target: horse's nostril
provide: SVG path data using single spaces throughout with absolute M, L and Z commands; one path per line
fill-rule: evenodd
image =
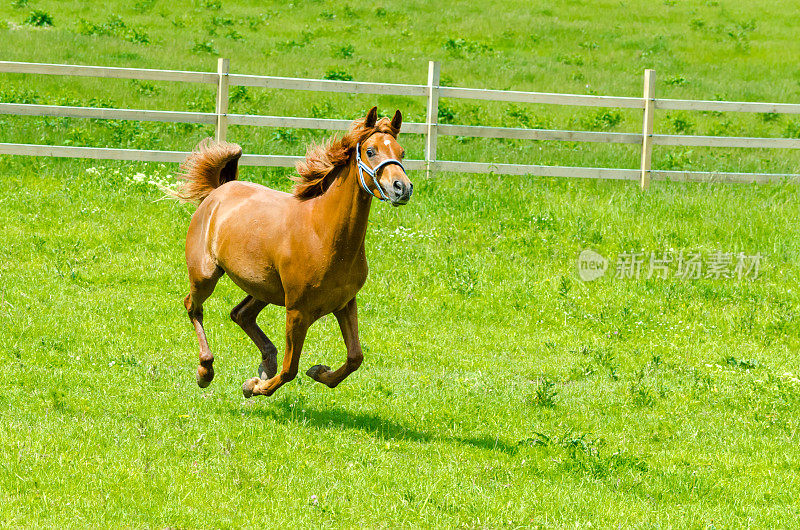
M 394 190 L 398 193 L 402 193 L 404 191 L 404 187 L 401 181 L 398 180 L 394 181 L 393 186 Z

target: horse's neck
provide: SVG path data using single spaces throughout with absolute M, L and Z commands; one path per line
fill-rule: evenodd
M 340 174 L 335 176 L 329 189 L 322 195 L 315 199 L 319 203 L 315 208 L 322 214 L 319 219 L 321 232 L 329 235 L 337 251 L 347 253 L 363 250 L 371 202 L 371 198 L 359 186 L 356 166 L 352 159 L 347 165 L 340 169 Z

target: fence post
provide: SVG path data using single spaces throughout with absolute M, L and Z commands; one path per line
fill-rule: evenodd
M 437 142 L 438 108 L 439 94 L 440 72 L 440 63 L 437 61 L 429 61 L 428 80 L 428 95 L 427 104 L 426 127 L 425 157 L 426 177 L 430 177 L 432 169 L 432 164 L 436 159 Z
M 652 157 L 652 145 L 655 106 L 655 70 L 649 69 L 644 70 L 644 94 L 643 92 L 644 104 L 642 142 L 641 170 L 640 185 L 642 190 L 649 189 Z
M 218 68 L 217 72 L 219 77 L 217 86 L 216 109 L 216 121 L 215 138 L 217 142 L 226 140 L 228 117 L 227 119 L 229 99 L 228 97 L 229 91 L 229 75 L 230 61 L 226 58 L 218 58 Z

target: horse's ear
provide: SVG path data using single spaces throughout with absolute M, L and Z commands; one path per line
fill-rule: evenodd
M 399 131 L 401 127 L 402 123 L 402 115 L 400 111 L 396 110 L 394 117 L 392 118 L 391 125 L 393 128 Z
M 365 126 L 369 128 L 374 127 L 376 123 L 377 119 L 377 106 L 373 106 L 369 111 L 366 117 Z

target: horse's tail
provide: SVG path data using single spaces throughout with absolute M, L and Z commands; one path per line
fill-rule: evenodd
M 206 138 L 201 141 L 180 167 L 179 177 L 180 182 L 176 189 L 167 191 L 167 195 L 182 202 L 189 202 L 200 203 L 215 189 L 225 183 L 237 179 L 238 171 L 238 161 L 242 154 L 242 149 L 239 145 L 222 141 L 218 142 L 210 138 Z

